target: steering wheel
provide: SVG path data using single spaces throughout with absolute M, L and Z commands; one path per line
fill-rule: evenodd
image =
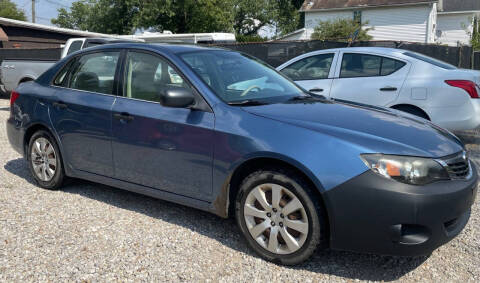
M 240 96 L 242 97 L 244 96 L 252 90 L 254 89 L 258 89 L 261 90 L 261 87 L 256 85 L 253 85 L 244 90 Z

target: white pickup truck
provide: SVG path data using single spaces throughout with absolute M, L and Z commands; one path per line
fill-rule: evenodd
M 3 93 L 9 93 L 21 83 L 34 80 L 51 67 L 57 60 L 43 60 L 21 59 L 4 59 L 1 64 L 0 75 L 0 88 Z M 142 40 L 136 40 L 113 38 L 71 38 L 66 42 L 61 54 L 61 59 L 72 53 L 79 50 L 99 45 L 111 43 L 132 42 L 142 42 Z

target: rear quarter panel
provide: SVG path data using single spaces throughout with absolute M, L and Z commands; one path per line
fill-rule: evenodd
M 19 146 L 24 146 L 27 141 L 25 139 L 25 132 L 31 127 L 37 125 L 41 125 L 47 128 L 55 135 L 55 132 L 51 125 L 46 101 L 51 98 L 54 92 L 47 87 L 42 86 L 34 82 L 28 82 L 20 85 L 16 90 L 20 95 L 16 101 L 12 108 L 12 118 L 15 127 L 19 132 Z
M 414 105 L 424 110 L 433 122 L 443 127 L 451 128 L 451 121 L 462 121 L 470 119 L 473 112 L 470 96 L 463 89 L 452 87 L 445 83 L 445 80 L 454 79 L 459 79 L 472 80 L 474 76 L 466 76 L 461 72 L 456 72 L 456 70 L 448 70 L 440 68 L 424 62 L 415 62 L 412 66 L 412 68 L 401 92 L 397 100 L 393 102 L 390 106 L 402 104 L 407 104 Z
M 405 91 L 399 99 L 406 100 L 412 100 L 412 89 L 419 88 L 423 88 L 427 90 L 427 96 L 423 104 L 427 105 L 428 107 L 451 106 L 457 106 L 462 104 L 466 101 L 460 96 L 454 100 L 451 96 L 453 88 L 449 87 L 444 81 L 448 79 L 450 71 L 435 66 L 427 63 L 417 62 L 412 67 L 412 69 L 405 83 Z M 449 79 L 455 79 L 454 77 Z M 422 103 L 420 100 L 418 103 Z

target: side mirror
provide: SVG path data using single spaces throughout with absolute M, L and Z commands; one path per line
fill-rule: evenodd
M 166 90 L 160 97 L 160 101 L 163 106 L 177 108 L 186 108 L 193 105 L 195 102 L 195 97 L 190 89 L 178 87 L 179 88 L 171 88 Z

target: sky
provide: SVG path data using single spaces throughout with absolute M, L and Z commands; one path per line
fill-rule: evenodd
M 70 7 L 71 3 L 76 0 L 35 0 L 36 14 L 36 23 L 44 24 L 48 25 L 52 25 L 50 20 L 57 17 L 57 10 L 60 8 L 66 8 Z M 32 0 L 11 0 L 16 4 L 18 8 L 24 11 L 29 21 L 31 21 L 31 12 Z

